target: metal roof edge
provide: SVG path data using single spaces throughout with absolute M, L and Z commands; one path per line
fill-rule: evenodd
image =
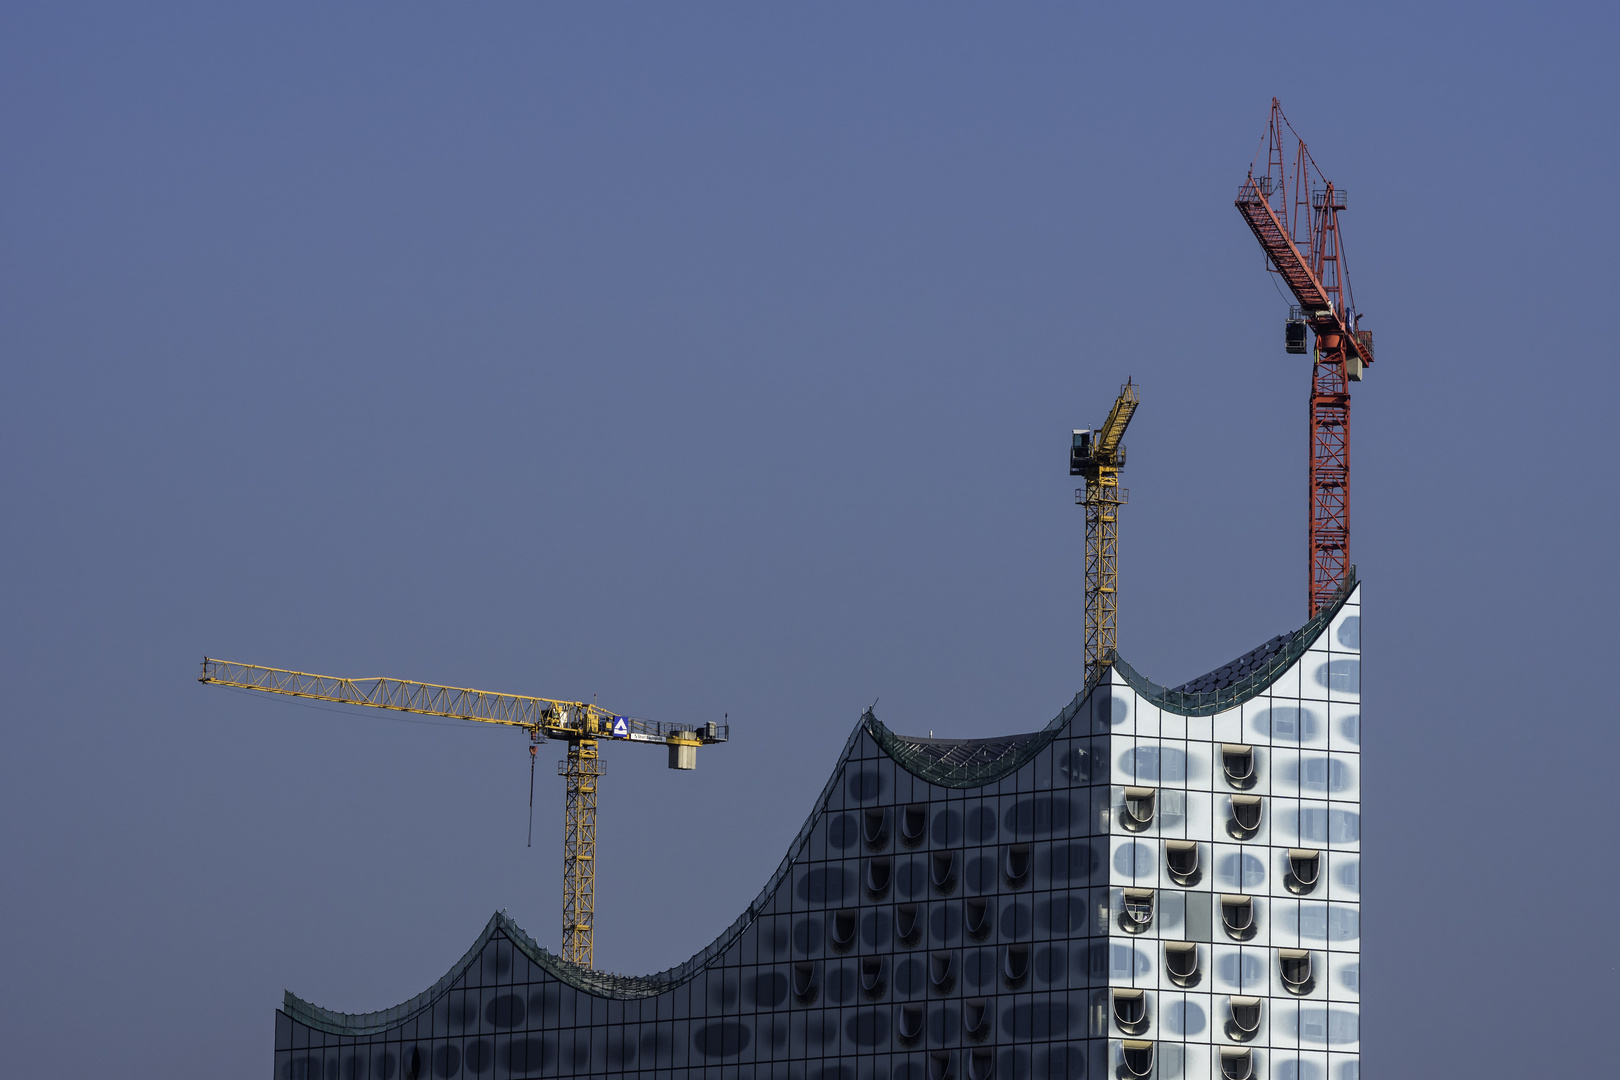
M 1262 667 L 1227 687 L 1211 692 L 1187 692 L 1170 689 L 1147 679 L 1123 659 L 1116 657 L 1113 667 L 1138 694 L 1162 710 L 1186 716 L 1207 716 L 1235 708 L 1266 691 L 1316 643 L 1359 586 L 1356 568 L 1352 565 L 1348 577 L 1333 601 L 1292 635 L 1287 645 L 1277 653 Z

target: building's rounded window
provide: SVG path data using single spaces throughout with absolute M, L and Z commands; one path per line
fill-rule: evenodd
M 1121 928 L 1130 933 L 1141 933 L 1152 925 L 1154 909 L 1154 894 L 1152 890 L 1142 889 L 1124 889 L 1123 893 L 1122 912 L 1120 922 Z
M 1007 946 L 1004 953 L 1003 964 L 1003 974 L 1008 986 L 1016 988 L 1024 983 L 1030 969 L 1030 946 L 1016 944 Z
M 991 1080 L 994 1073 L 994 1051 L 989 1048 L 974 1048 L 969 1055 L 968 1066 L 968 1080 Z
M 930 875 L 933 886 L 941 893 L 948 893 L 954 889 L 957 877 L 955 851 L 935 851 L 930 858 Z
M 1142 832 L 1152 825 L 1155 808 L 1155 789 L 1146 787 L 1124 787 L 1123 812 L 1121 819 L 1122 826 L 1129 831 Z
M 855 942 L 857 930 L 857 912 L 852 909 L 843 909 L 836 912 L 831 921 L 831 944 L 835 951 L 847 951 Z
M 1004 873 L 1007 883 L 1014 888 L 1020 887 L 1027 882 L 1031 863 L 1031 852 L 1029 844 L 1012 844 L 1007 847 L 1004 858 Z
M 1223 773 L 1227 783 L 1232 787 L 1239 790 L 1246 790 L 1254 786 L 1257 778 L 1254 747 L 1242 744 L 1222 744 L 1221 753 Z
M 1148 1005 L 1145 992 L 1139 989 L 1115 989 L 1113 993 L 1113 1016 L 1118 1029 L 1123 1033 L 1129 1035 L 1139 1035 L 1146 1031 L 1149 1025 L 1148 1012 Z
M 970 898 L 965 902 L 964 919 L 964 926 L 969 937 L 975 940 L 981 940 L 988 935 L 993 927 L 994 911 L 988 898 Z
M 1188 886 L 1195 884 L 1201 876 L 1198 846 L 1195 841 L 1167 840 L 1164 845 L 1167 872 L 1178 885 Z
M 1256 929 L 1254 898 L 1244 895 L 1223 894 L 1220 898 L 1221 916 L 1227 935 L 1235 940 L 1248 940 L 1254 936 Z
M 1178 987 L 1189 988 L 1197 985 L 1201 980 L 1200 960 L 1197 945 L 1191 942 L 1166 942 L 1165 947 L 1165 968 L 1172 982 Z
M 887 893 L 892 877 L 892 859 L 888 856 L 874 856 L 867 861 L 865 885 L 871 899 L 878 899 Z
M 1230 798 L 1231 814 L 1227 824 L 1227 832 L 1236 839 L 1247 840 L 1256 835 L 1262 822 L 1263 802 L 1261 796 L 1245 795 L 1235 795 Z
M 863 992 L 869 997 L 880 997 L 885 987 L 884 968 L 884 961 L 882 957 L 866 957 L 861 960 L 860 969 L 860 979 Z
M 898 905 L 895 910 L 895 928 L 896 936 L 904 943 L 909 944 L 914 943 L 918 936 L 921 928 L 922 922 L 919 916 L 919 905 L 913 903 Z
M 816 965 L 811 961 L 794 962 L 793 969 L 793 988 L 795 996 L 801 1004 L 809 1004 L 815 999 L 817 992 Z
M 868 848 L 875 851 L 880 850 L 887 845 L 889 837 L 889 812 L 887 808 L 869 808 L 864 811 L 862 817 L 863 838 Z
M 963 1030 L 968 1037 L 976 1041 L 985 1039 L 991 1032 L 992 1012 L 985 998 L 966 1000 L 963 1005 Z
M 928 818 L 928 809 L 926 804 L 912 804 L 905 807 L 901 817 L 901 840 L 907 847 L 919 845 L 926 837 Z
M 1279 954 L 1279 963 L 1281 979 L 1286 989 L 1296 995 L 1304 995 L 1310 993 L 1314 985 L 1311 954 L 1308 950 L 1290 949 L 1280 949 Z
M 1253 1038 L 1259 1031 L 1262 1015 L 1262 998 L 1247 996 L 1234 996 L 1229 999 L 1230 1021 L 1227 1032 L 1229 1037 L 1235 1041 L 1243 1042 Z
M 1127 1075 L 1138 1078 L 1146 1078 L 1152 1074 L 1154 1063 L 1154 1043 L 1147 1041 L 1126 1040 L 1121 1043 L 1122 1060 Z
M 928 1080 L 954 1080 L 955 1074 L 955 1054 L 950 1051 L 931 1051 L 928 1056 Z
M 1223 1048 L 1220 1055 L 1221 1076 L 1226 1080 L 1249 1080 L 1253 1075 L 1253 1055 L 1249 1049 Z
M 1288 851 L 1288 870 L 1285 879 L 1285 887 L 1296 895 L 1306 895 L 1314 891 L 1319 880 L 1321 867 L 1321 852 L 1317 850 L 1293 848 Z
M 909 1046 L 920 1039 L 923 1033 L 925 1015 L 923 1006 L 914 1004 L 906 1004 L 901 1006 L 896 1027 L 901 1043 Z

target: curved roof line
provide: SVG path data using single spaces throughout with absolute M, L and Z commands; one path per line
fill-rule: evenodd
M 1206 716 L 1234 708 L 1264 692 L 1306 652 L 1314 645 L 1343 607 L 1358 585 L 1354 565 L 1333 601 L 1293 634 L 1273 640 L 1224 667 L 1174 688 L 1166 688 L 1144 677 L 1121 658 L 1116 658 L 1114 668 L 1139 695 L 1163 710 L 1185 716 Z M 1213 686 L 1207 690 L 1191 688 Z
M 921 739 L 893 734 L 868 707 L 851 733 L 810 813 L 771 878 L 743 913 L 709 945 L 683 963 L 650 976 L 623 976 L 581 967 L 541 947 L 503 911 L 494 914 L 468 952 L 428 990 L 393 1008 L 364 1014 L 338 1013 L 285 993 L 283 1011 L 303 1024 L 332 1034 L 357 1036 L 381 1033 L 428 1008 L 469 969 L 492 938 L 500 933 L 546 973 L 577 989 L 605 998 L 636 999 L 654 996 L 684 983 L 719 959 L 762 912 L 790 872 L 794 858 L 821 817 L 860 734 L 866 731 L 899 766 L 922 780 L 942 787 L 960 789 L 985 786 L 1011 774 L 1052 742 L 1080 712 L 1097 685 L 1091 682 L 1050 722 L 1037 732 L 975 740 Z M 1170 689 L 1146 679 L 1118 656 L 1112 668 L 1142 697 L 1165 711 L 1197 717 L 1231 709 L 1264 692 L 1320 638 L 1358 585 L 1354 566 L 1335 600 L 1293 634 L 1280 636 L 1216 671 Z M 1187 689 L 1209 685 L 1215 690 Z

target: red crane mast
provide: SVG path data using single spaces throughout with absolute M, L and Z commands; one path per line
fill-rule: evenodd
M 1264 250 L 1267 270 L 1281 276 L 1296 300 L 1284 330 L 1287 352 L 1305 354 L 1305 331 L 1308 326 L 1315 339 L 1310 403 L 1309 534 L 1309 612 L 1312 617 L 1333 598 L 1350 574 L 1350 382 L 1359 381 L 1374 358 L 1371 332 L 1362 329 L 1348 278 L 1338 216 L 1345 207 L 1345 193 L 1325 178 L 1274 98 L 1265 135 L 1235 203 Z

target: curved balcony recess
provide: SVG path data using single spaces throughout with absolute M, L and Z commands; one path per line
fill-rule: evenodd
M 1141 787 L 1124 787 L 1123 810 L 1120 819 L 1121 824 L 1127 831 L 1140 832 L 1151 827 L 1154 817 L 1157 791 L 1153 788 Z
M 1149 1026 L 1148 1015 L 1148 1005 L 1145 991 L 1138 989 L 1117 989 L 1112 992 L 1113 1002 L 1113 1019 L 1119 1031 L 1126 1035 L 1136 1036 L 1144 1033 Z
M 1222 1048 L 1220 1055 L 1220 1074 L 1223 1080 L 1250 1080 L 1253 1075 L 1253 1055 L 1249 1049 Z
M 1153 1043 L 1148 1041 L 1126 1040 L 1121 1043 L 1122 1062 L 1128 1076 L 1139 1078 L 1146 1078 L 1152 1074 L 1155 1056 Z
M 1256 779 L 1254 747 L 1241 744 L 1222 744 L 1221 749 L 1222 772 L 1227 784 L 1236 790 L 1246 790 L 1254 786 Z
M 1320 877 L 1321 859 L 1321 852 L 1317 850 L 1295 848 L 1288 851 L 1288 871 L 1285 877 L 1285 887 L 1292 893 L 1299 895 L 1306 895 L 1314 891 Z
M 1176 883 L 1184 886 L 1194 884 L 1200 876 L 1200 866 L 1198 846 L 1195 841 L 1168 840 L 1163 843 L 1165 848 L 1166 871 Z

